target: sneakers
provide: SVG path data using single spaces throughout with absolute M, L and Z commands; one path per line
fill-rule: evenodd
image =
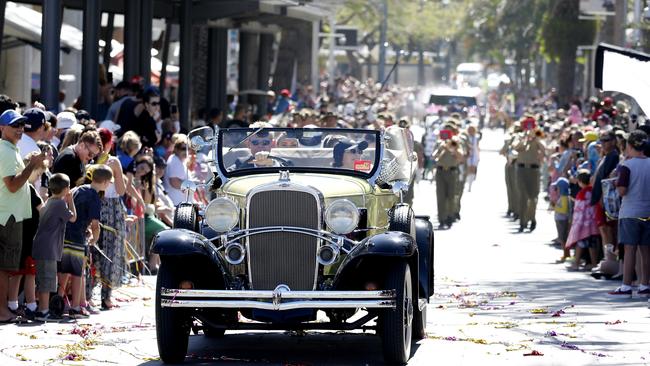
M 35 311 L 37 312 L 34 312 L 34 319 L 35 321 L 46 322 L 58 322 L 62 321 L 62 317 L 56 315 L 51 312 L 43 313 L 39 311 Z
M 613 291 L 608 292 L 608 295 L 618 297 L 616 296 L 625 297 L 631 297 L 632 295 L 632 288 L 628 286 L 620 286 Z
M 87 305 L 85 306 L 80 307 L 84 309 L 91 315 L 101 314 L 100 310 L 93 306 L 89 304 L 85 304 Z
M 37 311 L 33 311 L 26 307 L 24 309 L 24 317 L 29 320 L 35 320 L 35 318 Z
M 650 296 L 650 287 L 640 287 L 637 293 L 640 296 Z
M 85 308 L 81 307 L 77 310 L 78 309 L 71 308 L 68 310 L 68 314 L 70 318 L 87 318 L 91 315 L 90 314 Z

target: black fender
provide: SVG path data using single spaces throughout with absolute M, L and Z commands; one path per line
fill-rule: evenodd
M 416 242 L 418 247 L 419 259 L 419 271 L 420 291 L 424 291 L 420 295 L 428 300 L 434 293 L 434 233 L 433 226 L 429 219 L 429 216 L 416 216 Z
M 208 266 L 213 266 L 214 272 L 222 275 L 223 283 L 226 285 L 233 283 L 233 278 L 219 254 L 216 247 L 204 236 L 198 233 L 184 229 L 168 229 L 160 232 L 154 237 L 152 247 L 152 252 L 160 255 L 162 262 L 171 261 L 182 264 L 186 261 L 188 268 L 198 265 L 193 261 L 196 257 L 204 259 Z
M 365 239 L 354 247 L 341 263 L 336 274 L 332 285 L 334 289 L 338 289 L 345 290 L 349 289 L 362 290 L 366 288 L 358 288 L 363 285 L 358 281 L 376 281 L 384 278 L 365 278 L 372 275 L 369 270 L 374 271 L 379 276 L 384 276 L 385 263 L 397 260 L 406 260 L 414 271 L 414 277 L 418 272 L 418 249 L 415 239 L 410 235 L 402 232 L 392 231 L 380 233 Z

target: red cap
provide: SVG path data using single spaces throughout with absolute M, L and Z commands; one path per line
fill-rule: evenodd
M 613 99 L 610 97 L 605 97 L 603 101 L 604 105 L 609 105 L 613 104 Z
M 524 119 L 524 120 L 521 124 L 522 129 L 525 130 L 532 130 L 536 128 L 536 120 L 532 117 L 528 117 Z
M 291 95 L 290 91 L 287 89 L 283 89 L 280 91 L 280 95 L 287 97 L 290 97 Z

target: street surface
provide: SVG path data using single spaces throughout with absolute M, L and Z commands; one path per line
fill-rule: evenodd
M 428 338 L 414 347 L 411 365 L 644 365 L 650 363 L 650 312 L 645 298 L 609 299 L 605 293 L 619 284 L 611 281 L 595 280 L 583 272 L 567 272 L 562 264 L 554 264 L 562 253 L 548 244 L 555 236 L 554 221 L 545 201 L 540 199 L 537 215 L 538 227 L 534 233 L 516 234 L 518 225 L 503 217 L 506 207 L 503 167 L 504 159 L 496 153 L 502 142 L 502 132 L 485 131 L 477 180 L 472 191 L 463 196 L 462 221 L 448 230 L 436 232 L 435 263 L 436 291 L 428 310 Z M 0 325 L 0 365 L 61 364 L 63 359 L 78 359 L 82 361 L 63 361 L 63 364 L 159 365 L 154 325 L 153 290 L 156 278 L 148 277 L 142 283 L 120 289 L 116 294 L 119 308 L 75 323 L 12 325 Z M 330 332 L 308 332 L 306 336 L 276 332 L 228 332 L 224 339 L 208 340 L 201 335 L 191 336 L 187 364 L 222 363 L 232 365 L 266 364 L 277 365 L 358 365 L 383 363 L 378 337 L 367 334 L 344 335 Z M 417 187 L 415 210 L 417 214 L 430 214 L 435 221 L 435 185 L 422 181 Z

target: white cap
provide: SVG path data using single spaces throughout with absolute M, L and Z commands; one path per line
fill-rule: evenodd
M 121 126 L 115 123 L 111 120 L 104 120 L 99 124 L 99 128 L 105 128 L 109 130 L 114 133 L 115 132 L 121 128 Z
M 76 124 L 77 124 L 77 120 L 74 113 L 65 111 L 64 112 L 60 112 L 56 117 L 57 117 L 57 126 L 55 126 L 59 129 L 67 129 L 71 127 Z

